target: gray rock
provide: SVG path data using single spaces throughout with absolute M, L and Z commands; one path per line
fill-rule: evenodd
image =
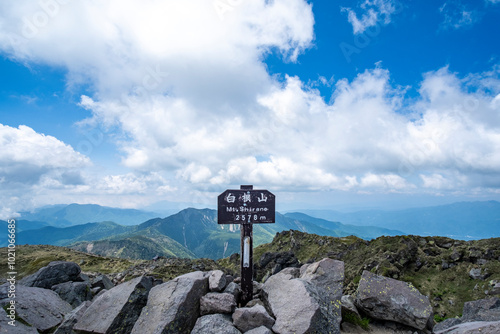
M 81 272 L 79 276 L 79 279 L 76 281 L 89 282 L 90 282 L 90 280 L 89 276 Z
M 99 294 L 100 292 L 104 290 L 105 289 L 103 289 L 100 287 L 94 287 L 96 288 L 91 288 L 91 292 L 93 296 L 95 296 Z
M 351 314 L 360 317 L 360 315 L 354 303 L 354 298 L 350 295 L 343 295 L 341 298 L 341 302 L 342 314 Z
M 229 293 L 233 294 L 237 303 L 238 303 L 242 292 L 240 287 L 239 284 L 232 282 L 226 286 L 226 287 L 223 292 L 225 293 Z
M 224 334 L 241 334 L 241 332 L 232 325 L 231 319 L 228 315 L 216 314 L 206 315 L 199 318 L 198 319 L 191 333 L 192 334 L 207 334 L 211 333 Z
M 486 271 L 484 273 L 483 270 L 480 268 L 474 268 L 470 270 L 469 275 L 472 279 L 479 280 L 483 280 L 490 276 Z
M 74 262 L 58 261 L 50 262 L 47 266 L 40 269 L 34 274 L 25 277 L 18 282 L 19 285 L 49 289 L 54 285 L 70 281 L 81 281 L 80 275 L 81 271 L 80 267 Z
M 110 279 L 105 275 L 99 275 L 99 276 L 93 279 L 91 285 L 92 288 L 100 287 L 100 288 L 108 290 L 112 289 L 114 286 L 114 285 Z
M 220 293 L 212 292 L 207 294 L 200 299 L 200 311 L 201 315 L 204 315 L 218 313 L 233 313 L 237 305 L 234 295 L 227 293 Z
M 252 283 L 252 291 L 253 295 L 259 295 L 261 292 L 263 285 L 264 284 L 254 281 Z
M 102 289 L 101 290 L 97 292 L 97 293 L 96 295 L 93 291 L 94 295 L 94 298 L 93 296 L 92 302 L 96 301 L 100 296 L 110 290 Z
M 255 328 L 259 327 L 264 326 L 270 329 L 274 326 L 275 320 L 269 315 L 264 307 L 260 305 L 256 305 L 250 308 L 249 307 L 237 308 L 233 314 L 232 317 L 234 325 L 242 332 L 245 333 Z
M 142 309 L 146 304 L 149 292 L 152 286 L 152 278 L 142 276 L 121 284 L 107 291 L 101 295 L 94 301 L 75 325 L 74 330 L 80 333 L 129 333 L 137 320 Z
M 255 305 L 259 305 L 264 306 L 264 304 L 261 300 L 257 298 L 258 299 L 253 299 L 246 304 L 245 307 L 249 308 L 255 306 Z
M 328 319 L 328 326 L 329 333 L 339 332 L 340 324 L 342 320 L 341 307 L 341 301 L 343 288 L 344 274 L 344 262 L 327 258 L 313 263 L 304 269 L 300 276 L 300 279 L 310 282 L 315 286 L 321 298 L 323 307 L 321 309 L 325 318 Z
M 72 311 L 71 305 L 64 301 L 53 291 L 40 288 L 17 285 L 16 290 L 15 308 L 17 315 L 17 322 L 19 325 L 19 319 L 30 325 L 38 330 L 42 332 L 54 329 L 64 320 L 64 315 Z M 9 301 L 4 299 L 0 301 L 0 305 L 4 305 Z
M 460 324 L 441 331 L 435 331 L 434 334 L 480 334 L 496 334 L 500 333 L 500 321 L 489 322 L 485 322 L 479 321 L 481 322 L 469 322 Z
M 53 334 L 74 334 L 73 328 L 74 326 L 77 322 L 83 315 L 87 309 L 91 304 L 91 302 L 89 301 L 85 301 L 71 312 L 66 315 L 62 323 L 56 330 Z
M 340 329 L 337 322 L 329 323 L 330 319 L 327 314 L 331 302 L 329 299 L 330 294 L 324 293 L 323 288 L 314 285 L 313 282 L 322 282 L 321 278 L 314 279 L 315 277 L 313 273 L 305 279 L 300 279 L 296 277 L 300 274 L 299 268 L 286 268 L 279 273 L 270 277 L 263 286 L 262 297 L 267 309 L 271 311 L 276 320 L 272 330 L 276 333 L 339 333 Z M 340 300 L 337 307 L 340 311 Z
M 490 298 L 467 302 L 464 304 L 461 321 L 463 322 L 482 321 L 496 321 L 500 320 L 500 300 L 497 296 L 492 298 Z
M 449 328 L 457 325 L 462 323 L 462 321 L 458 318 L 450 318 L 443 320 L 444 321 L 438 323 L 433 327 L 433 331 L 436 332 L 442 331 Z
M 0 334 L 36 334 L 40 333 L 33 327 L 27 326 L 16 320 L 10 319 L 8 315 L 4 309 L 0 307 Z
M 394 321 L 418 329 L 423 330 L 426 326 L 432 314 L 432 308 L 427 297 L 423 295 L 415 288 L 407 283 L 393 279 L 377 275 L 364 270 L 356 294 L 356 299 L 355 301 L 357 308 L 368 314 L 371 317 L 376 319 Z
M 51 290 L 55 291 L 61 298 L 70 304 L 74 307 L 79 306 L 83 302 L 88 300 L 92 300 L 93 296 L 92 292 L 90 289 L 90 284 L 87 282 L 65 282 L 52 286 Z
M 169 333 L 190 333 L 196 322 L 199 315 L 200 303 L 200 298 L 208 292 L 208 279 L 207 275 L 200 271 L 183 275 L 153 288 L 150 293 L 147 304 L 143 309 L 132 331 L 133 334 L 141 334 L 146 333 L 151 334 L 160 333 L 164 334 Z
M 247 332 L 244 333 L 246 334 L 272 334 L 273 332 L 271 330 L 264 326 L 260 326 L 260 327 L 253 329 Z
M 210 291 L 214 292 L 218 292 L 223 291 L 226 285 L 226 275 L 220 270 L 215 270 L 210 272 L 209 281 L 209 287 Z

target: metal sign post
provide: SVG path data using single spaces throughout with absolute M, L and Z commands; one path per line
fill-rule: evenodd
M 227 190 L 218 196 L 218 224 L 241 224 L 241 287 L 242 291 L 241 304 L 243 306 L 253 298 L 253 224 L 258 223 L 275 223 L 275 196 L 267 190 L 253 190 L 253 185 L 242 185 L 239 190 Z

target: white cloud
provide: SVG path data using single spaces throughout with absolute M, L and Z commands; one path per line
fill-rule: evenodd
M 454 1 L 452 2 L 448 1 L 443 4 L 439 9 L 440 13 L 444 16 L 444 20 L 441 24 L 442 28 L 447 29 L 458 29 L 466 27 L 471 26 L 480 20 L 480 14 L 476 9 L 472 9 L 458 1 L 459 2 Z
M 145 194 L 148 192 L 157 192 L 161 194 L 175 190 L 175 188 L 170 186 L 164 178 L 156 172 L 152 172 L 144 175 L 137 175 L 133 173 L 128 173 L 124 175 L 109 175 L 104 177 L 98 184 L 97 188 L 101 189 L 110 194 Z
M 26 200 L 33 196 L 33 189 L 41 186 L 53 189 L 74 188 L 84 183 L 81 173 L 81 169 L 90 165 L 90 160 L 85 156 L 77 152 L 73 148 L 53 137 L 44 135 L 36 132 L 30 127 L 22 125 L 16 128 L 0 124 L 0 200 L 2 204 L 0 208 L 0 219 L 9 219 L 19 209 L 27 206 Z
M 461 78 L 446 68 L 425 74 L 417 98 L 405 101 L 405 89 L 392 84 L 389 71 L 378 67 L 361 73 L 351 81 L 344 79 L 327 81 L 335 89 L 329 103 L 314 88 L 291 75 L 280 83 L 268 74 L 262 60 L 268 52 L 280 52 L 287 61 L 293 61 L 312 44 L 314 19 L 309 4 L 301 0 L 247 1 L 223 13 L 222 19 L 211 1 L 192 1 L 189 6 L 172 2 L 151 0 L 143 2 L 113 0 L 106 2 L 68 2 L 50 15 L 34 1 L 0 2 L 0 47 L 16 60 L 64 66 L 68 69 L 68 85 L 89 82 L 96 92 L 81 96 L 80 105 L 92 113 L 93 117 L 80 123 L 89 127 L 101 125 L 121 131 L 113 134 L 121 155 L 125 172 L 85 170 L 89 160 L 54 138 L 37 134 L 29 128 L 7 129 L 9 133 L 17 134 L 18 142 L 29 141 L 32 148 L 26 151 L 6 150 L 7 166 L 28 166 L 32 180 L 23 181 L 41 203 L 53 189 L 59 189 L 54 201 L 97 202 L 117 206 L 141 204 L 182 193 L 188 195 L 238 184 L 261 184 L 285 191 L 334 190 L 372 192 L 453 191 L 471 186 L 493 190 L 499 188 L 500 152 L 500 84 L 498 68 Z M 356 34 L 372 25 L 371 16 L 376 17 L 375 24 L 387 24 L 396 10 L 393 1 L 363 1 L 361 8 L 367 16 L 352 21 Z M 50 18 L 44 25 L 34 20 L 38 11 Z M 4 182 L 15 180 L 17 172 L 3 175 Z M 39 23 L 29 36 L 25 30 L 30 28 L 28 21 Z M 27 197 L 16 196 L 18 203 Z
M 36 132 L 28 126 L 22 125 L 16 128 L 0 124 L 0 177 L 4 180 L 2 184 L 25 184 L 30 185 L 38 183 L 42 176 L 47 176 L 56 177 L 69 184 L 78 183 L 79 176 L 70 172 L 74 169 L 87 166 L 91 163 L 87 157 L 75 151 L 68 145 L 51 136 L 47 136 Z
M 396 12 L 398 3 L 393 0 L 366 0 L 359 5 L 363 13 L 360 18 L 352 8 L 343 8 L 340 10 L 347 12 L 349 22 L 353 27 L 353 34 L 360 34 L 364 33 L 366 29 L 379 25 L 388 25 L 391 21 L 391 15 Z
M 211 1 L 195 0 L 181 6 L 177 2 L 152 0 L 139 2 L 135 1 L 111 0 L 104 3 L 92 1 L 72 1 L 62 4 L 54 0 L 57 10 L 48 11 L 38 2 L 29 1 L 1 2 L 0 7 L 0 46 L 16 59 L 28 62 L 39 62 L 68 67 L 70 84 L 81 81 L 95 85 L 100 94 L 118 94 L 133 91 L 142 95 L 152 92 L 165 92 L 190 98 L 200 102 L 204 100 L 216 106 L 224 101 L 232 102 L 244 100 L 268 84 L 269 79 L 260 60 L 263 54 L 277 49 L 287 59 L 294 61 L 302 51 L 311 46 L 314 21 L 311 6 L 302 0 L 246 1 L 225 15 L 225 19 L 221 21 Z

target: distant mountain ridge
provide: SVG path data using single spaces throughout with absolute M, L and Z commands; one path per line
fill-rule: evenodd
M 45 226 L 39 229 L 25 230 L 18 233 L 17 240 L 19 244 L 45 244 L 70 247 L 83 251 L 89 251 L 100 255 L 113 256 L 121 256 L 133 259 L 148 259 L 154 256 L 198 258 L 204 257 L 214 259 L 225 257 L 240 251 L 240 234 L 239 225 L 218 225 L 217 220 L 217 211 L 210 209 L 198 209 L 188 208 L 165 218 L 154 218 L 133 226 L 125 226 L 110 222 L 89 223 L 65 227 Z M 404 234 L 400 232 L 375 228 L 369 232 L 355 226 L 347 226 L 340 223 L 329 222 L 304 215 L 296 216 L 276 213 L 276 224 L 254 224 L 254 246 L 270 242 L 277 233 L 286 230 L 298 230 L 304 232 L 327 236 L 345 236 L 353 234 L 366 239 L 381 235 L 393 235 Z M 88 217 L 92 215 L 90 211 L 95 208 L 98 212 L 109 211 L 109 207 L 104 209 L 97 206 L 85 206 L 85 211 Z M 56 217 L 60 217 L 62 212 L 68 212 L 68 207 L 52 209 Z M 81 206 L 74 207 L 69 210 L 75 211 L 82 210 Z M 6 246 L 4 241 L 1 245 Z M 99 216 L 95 213 L 93 217 Z
M 52 226 L 59 227 L 64 227 L 89 223 L 107 221 L 111 221 L 121 225 L 137 225 L 149 219 L 160 216 L 156 213 L 133 209 L 124 209 L 101 206 L 96 204 L 78 204 L 74 203 L 67 205 L 56 205 L 38 209 L 33 212 L 22 212 L 20 219 L 31 221 L 38 221 L 45 222 Z
M 239 225 L 217 225 L 217 211 L 210 209 L 197 209 L 189 208 L 164 218 L 151 218 L 155 214 L 136 210 L 109 208 L 96 205 L 83 205 L 74 204 L 65 206 L 56 206 L 39 210 L 31 217 L 36 218 L 36 222 L 18 220 L 17 244 L 45 244 L 74 247 L 84 251 L 88 249 L 101 255 L 120 256 L 137 259 L 147 259 L 156 255 L 168 257 L 204 257 L 216 259 L 228 256 L 239 251 L 240 245 Z M 447 236 L 465 240 L 500 236 L 500 203 L 493 201 L 455 203 L 451 205 L 393 211 L 372 210 L 349 213 L 343 213 L 332 211 L 317 211 L 291 212 L 284 215 L 276 213 L 276 224 L 254 224 L 254 246 L 270 242 L 277 232 L 293 230 L 324 236 L 342 237 L 352 235 L 365 239 L 372 239 L 383 235 L 392 236 L 405 234 Z M 76 222 L 113 215 L 122 220 L 128 214 L 132 214 L 128 222 L 144 216 L 148 217 L 139 224 L 128 226 L 111 221 L 86 223 L 75 225 Z M 0 246 L 5 246 L 7 240 L 0 230 Z M 57 227 L 52 224 L 61 225 L 72 224 L 71 226 Z M 52 223 L 39 220 L 44 217 Z M 82 217 L 77 218 L 78 213 L 82 213 Z
M 480 239 L 494 237 L 500 237 L 500 201 L 477 201 L 475 202 L 460 202 L 444 205 L 391 211 L 375 210 L 369 210 L 346 213 L 330 210 L 300 210 L 308 215 L 328 220 L 339 221 L 345 224 L 375 226 L 404 231 L 405 233 L 424 236 L 444 236 L 463 240 Z

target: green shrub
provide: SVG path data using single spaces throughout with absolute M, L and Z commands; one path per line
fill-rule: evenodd
M 445 319 L 446 318 L 439 316 L 441 315 L 435 314 L 434 316 L 434 320 L 439 323 L 440 322 L 444 321 Z
M 361 318 L 357 315 L 353 313 L 348 313 L 343 316 L 343 321 L 356 325 L 360 327 L 365 330 L 369 330 L 369 318 Z

